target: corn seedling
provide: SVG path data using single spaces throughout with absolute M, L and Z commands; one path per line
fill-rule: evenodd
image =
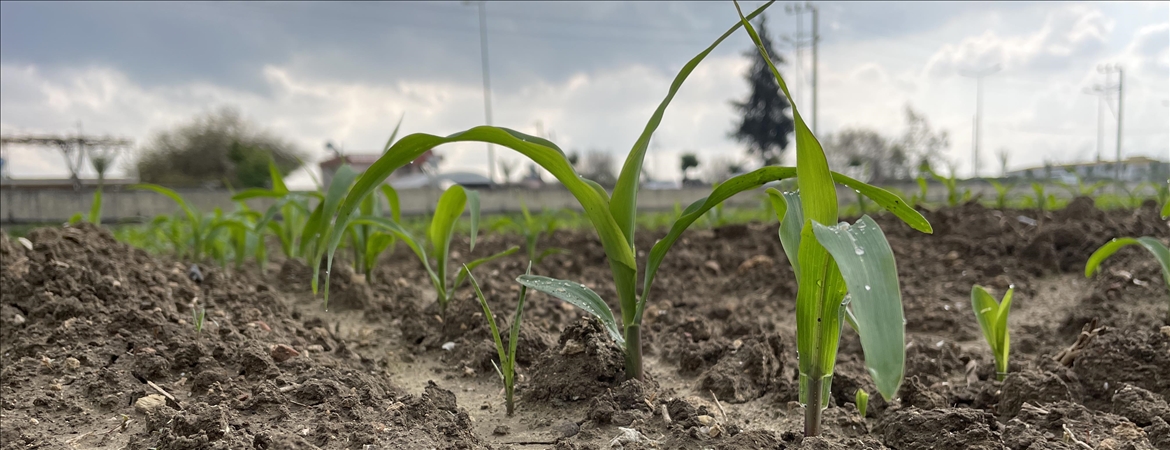
M 197 334 L 201 333 L 203 328 L 206 315 L 206 311 L 204 307 L 200 307 L 199 309 L 193 309 L 193 325 L 195 330 Z
M 958 206 L 960 202 L 964 202 L 970 199 L 970 191 L 958 187 L 957 176 L 953 173 L 948 177 L 939 174 L 927 166 L 926 169 L 931 176 L 944 185 L 947 191 L 947 206 L 952 207 Z
M 919 174 L 915 180 L 919 188 L 918 193 L 913 196 L 911 203 L 916 207 L 925 204 L 928 193 L 928 181 L 924 174 Z
M 796 129 L 797 174 L 798 191 L 782 193 L 775 189 L 767 189 L 780 223 L 779 238 L 798 280 L 797 307 L 797 337 L 800 379 L 800 402 L 805 405 L 805 436 L 820 435 L 822 411 L 827 405 L 842 326 L 847 321 L 859 335 L 868 369 L 881 395 L 887 399 L 892 398 L 902 381 L 904 373 L 904 320 L 897 270 L 893 252 L 880 227 L 868 216 L 863 216 L 854 224 L 838 223 L 838 204 L 834 180 L 862 193 L 919 231 L 933 232 L 926 219 L 888 191 L 830 172 L 825 154 L 819 142 L 805 123 L 784 81 L 751 25 L 741 13 L 741 22 L 771 70 L 780 88 L 789 97 Z
M 483 309 L 485 317 L 488 322 L 495 344 L 500 362 L 496 367 L 497 371 L 504 385 L 505 391 L 506 415 L 511 417 L 514 413 L 514 397 L 516 354 L 522 315 L 528 286 L 521 285 L 516 311 L 509 327 L 509 340 L 506 348 L 504 344 L 497 324 L 484 295 L 477 281 L 468 268 L 464 266 L 477 297 Z M 530 260 L 526 274 L 531 275 L 532 262 Z
M 69 224 L 77 224 L 84 220 L 95 225 L 101 225 L 102 199 L 102 190 L 100 186 L 94 193 L 92 198 L 91 207 L 88 215 L 84 216 L 80 213 L 75 214 L 69 219 Z
M 536 265 L 540 265 L 544 258 L 550 255 L 564 252 L 564 249 L 556 248 L 548 248 L 538 253 L 538 242 L 543 235 L 552 233 L 557 230 L 560 225 L 559 215 L 542 212 L 539 216 L 531 214 L 525 203 L 521 200 L 521 220 L 515 220 L 505 217 L 501 218 L 498 227 L 503 228 L 510 228 L 518 231 L 524 236 L 526 252 L 529 261 Z
M 360 215 L 354 219 L 345 222 L 354 225 L 367 225 L 383 229 L 395 235 L 409 246 L 424 267 L 435 289 L 441 314 L 445 318 L 446 307 L 454 296 L 455 290 L 465 282 L 471 271 L 480 265 L 516 252 L 520 249 L 514 246 L 502 252 L 472 261 L 462 266 L 452 281 L 448 272 L 450 244 L 455 231 L 456 222 L 470 204 L 470 249 L 474 250 L 478 232 L 479 210 L 478 193 L 466 191 L 461 185 L 454 185 L 446 190 L 439 199 L 425 240 L 416 239 L 409 231 L 397 222 L 381 217 L 369 215 Z
M 971 297 L 972 307 L 984 336 L 992 351 L 996 364 L 996 379 L 1002 382 L 1008 371 L 1010 344 L 1010 336 L 1008 328 L 1008 321 L 1014 288 L 1009 288 L 1001 301 L 997 301 L 982 287 L 977 285 L 972 288 Z
M 863 389 L 859 388 L 855 395 L 855 404 L 858 410 L 859 414 L 863 419 L 866 415 L 868 402 L 869 398 L 869 394 Z
M 180 213 L 165 220 L 170 222 L 172 242 L 176 245 L 177 253 L 182 253 L 181 248 L 189 248 L 191 252 L 191 258 L 196 261 L 201 260 L 206 253 L 206 246 L 213 223 L 211 219 L 202 214 L 173 190 L 161 186 L 150 184 L 138 184 L 132 188 L 147 190 L 166 196 L 175 202 L 181 209 Z M 189 231 L 190 243 L 182 241 L 183 231 Z
M 1085 182 L 1081 176 L 1074 173 L 1074 176 L 1076 180 L 1076 184 L 1062 182 L 1058 181 L 1057 184 L 1068 192 L 1073 198 L 1080 196 L 1093 197 L 1102 189 L 1107 185 L 1107 181 L 1100 181 L 1090 184 Z
M 1007 207 L 1008 193 L 1015 187 L 1015 183 L 1001 183 L 995 180 L 986 180 L 992 185 L 996 192 L 995 208 L 1003 210 Z
M 293 259 L 303 258 L 304 240 L 304 232 L 308 224 L 310 212 L 309 207 L 310 201 L 315 199 L 319 204 L 323 199 L 323 195 L 319 192 L 302 193 L 289 191 L 275 163 L 270 160 L 269 165 L 270 177 L 272 185 L 271 189 L 254 188 L 245 190 L 233 196 L 233 201 L 241 202 L 252 198 L 272 198 L 276 201 L 255 224 L 255 230 L 259 232 L 267 229 L 279 240 L 282 252 L 286 258 Z
M 1149 251 L 1155 258 L 1161 266 L 1163 279 L 1170 291 L 1170 251 L 1165 244 L 1152 237 L 1141 237 L 1137 238 L 1123 237 L 1114 239 L 1103 245 L 1092 254 L 1086 264 L 1085 276 L 1090 277 L 1098 270 L 1101 263 L 1120 249 L 1129 245 L 1137 245 Z M 1163 208 L 1163 217 L 1170 216 L 1170 208 Z M 1168 309 L 1165 322 L 1170 323 L 1170 309 Z

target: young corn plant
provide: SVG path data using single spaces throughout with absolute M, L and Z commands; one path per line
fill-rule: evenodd
M 562 253 L 566 250 L 559 248 L 548 248 L 538 252 L 538 243 L 542 236 L 553 233 L 560 227 L 561 221 L 557 214 L 543 212 L 539 215 L 532 215 L 525 203 L 521 200 L 521 220 L 517 221 L 506 217 L 501 218 L 501 228 L 510 228 L 518 231 L 524 236 L 526 253 L 529 261 L 536 265 L 540 265 L 544 258 L 553 254 Z
M 800 379 L 800 400 L 805 406 L 805 436 L 820 434 L 822 410 L 827 406 L 842 325 L 847 322 L 859 335 L 868 369 L 881 395 L 887 399 L 892 398 L 902 381 L 904 373 L 904 320 L 897 270 L 893 252 L 880 227 L 867 215 L 854 224 L 838 223 L 838 204 L 834 180 L 861 192 L 917 230 L 929 233 L 933 231 L 924 217 L 888 191 L 860 182 L 843 183 L 843 177 L 830 172 L 825 154 L 819 142 L 806 125 L 784 81 L 751 25 L 741 13 L 741 21 L 770 68 L 780 88 L 789 98 L 796 127 L 797 171 L 798 192 L 768 191 L 780 222 L 779 238 L 798 280 L 797 305 L 797 337 Z
M 141 184 L 131 187 L 135 189 L 149 190 L 164 196 L 174 201 L 181 208 L 181 213 L 167 219 L 171 228 L 171 236 L 173 243 L 176 247 L 177 254 L 186 254 L 181 249 L 190 249 L 190 258 L 198 262 L 205 256 L 213 224 L 213 220 L 201 213 L 173 190 L 153 184 Z M 185 234 L 189 231 L 189 241 L 185 242 L 181 240 Z
M 926 169 L 931 176 L 944 185 L 947 191 L 947 206 L 952 207 L 958 206 L 960 202 L 968 201 L 971 195 L 970 191 L 958 188 L 957 177 L 953 172 L 949 177 L 939 174 L 927 166 Z
M 643 375 L 641 333 L 641 322 L 655 274 L 665 255 L 685 230 L 706 212 L 733 195 L 781 179 L 797 176 L 798 168 L 772 166 L 734 177 L 715 187 L 710 195 L 691 204 L 674 223 L 668 233 L 652 247 L 647 256 L 640 295 L 637 288 L 638 273 L 633 244 L 637 214 L 637 195 L 641 170 L 651 137 L 659 125 L 666 109 L 687 77 L 710 52 L 746 22 L 764 11 L 770 1 L 730 28 L 711 45 L 685 64 L 627 156 L 612 195 L 595 182 L 578 175 L 564 151 L 549 140 L 501 127 L 481 126 L 444 137 L 420 133 L 409 135 L 398 141 L 362 175 L 347 196 L 336 217 L 328 248 L 336 248 L 341 239 L 340 227 L 354 219 L 359 203 L 396 169 L 405 165 L 424 152 L 439 145 L 457 142 L 486 142 L 515 150 L 550 172 L 579 202 L 587 219 L 599 236 L 610 266 L 620 309 L 620 323 L 606 303 L 582 285 L 574 282 L 530 275 L 521 276 L 518 280 L 521 284 L 569 302 L 600 319 L 610 335 L 625 351 L 626 377 L 642 379 Z M 834 173 L 833 178 L 856 189 L 865 190 L 882 206 L 908 213 L 909 208 L 889 193 Z M 803 132 L 812 138 L 806 127 Z
M 1092 254 L 1086 264 L 1085 276 L 1090 277 L 1099 270 L 1101 263 L 1122 248 L 1131 245 L 1136 245 L 1144 248 L 1151 253 L 1160 264 L 1164 281 L 1170 291 L 1170 249 L 1155 237 L 1146 237 L 1135 238 L 1127 237 L 1116 238 L 1103 245 Z M 1170 207 L 1164 207 L 1162 213 L 1163 218 L 1170 217 Z M 1168 309 L 1165 320 L 1170 325 L 1170 309 Z
M 1034 193 L 1034 206 L 1038 208 L 1039 210 L 1044 211 L 1055 209 L 1056 205 L 1056 197 L 1052 194 L 1046 194 L 1046 190 L 1044 184 L 1039 182 L 1030 183 Z
M 485 297 L 477 281 L 468 268 L 464 266 L 489 325 L 495 344 L 500 362 L 496 367 L 498 373 L 504 385 L 505 393 L 506 415 L 510 417 L 514 414 L 515 405 L 514 398 L 516 355 L 523 310 L 527 292 L 527 286 L 521 285 L 516 311 L 508 330 L 509 334 L 509 344 L 505 347 L 498 327 Z M 531 275 L 532 262 L 530 260 L 526 274 Z
M 924 174 L 919 174 L 915 180 L 919 188 L 918 193 L 913 196 L 911 202 L 916 207 L 925 204 L 928 193 L 928 181 Z
M 997 301 L 983 287 L 976 285 L 972 288 L 971 297 L 972 307 L 984 336 L 992 351 L 996 364 L 996 379 L 1002 382 L 1007 375 L 1010 350 L 1010 337 L 1008 327 L 1008 320 L 1014 287 L 1008 289 L 1001 301 Z
M 102 189 L 99 187 L 94 193 L 92 198 L 90 210 L 87 215 L 83 216 L 82 213 L 75 213 L 70 219 L 68 223 L 71 224 L 76 224 L 82 222 L 83 220 L 96 225 L 101 225 L 102 199 Z
M 270 198 L 275 200 L 262 217 L 255 224 L 254 228 L 258 233 L 266 229 L 278 238 L 282 253 L 288 259 L 303 259 L 304 233 L 309 221 L 310 211 L 309 206 L 311 201 L 315 200 L 320 204 L 323 200 L 323 195 L 319 192 L 293 192 L 288 189 L 275 163 L 270 160 L 269 169 L 272 186 L 268 189 L 258 188 L 247 189 L 233 196 L 233 201 L 240 202 L 256 198 Z
M 1008 203 L 1008 193 L 1015 187 L 1015 183 L 1001 183 L 995 180 L 990 180 L 989 178 L 988 182 L 992 185 L 996 192 L 995 207 L 1002 210 L 1006 208 Z
M 470 250 L 474 250 L 478 232 L 479 212 L 478 193 L 466 191 L 461 185 L 454 185 L 446 190 L 440 197 L 425 240 L 417 239 L 405 228 L 395 221 L 382 217 L 364 214 L 345 222 L 350 225 L 365 225 L 386 230 L 404 242 L 415 254 L 426 271 L 435 289 L 441 316 L 445 318 L 448 305 L 453 298 L 456 290 L 466 281 L 471 271 L 480 265 L 517 252 L 520 248 L 515 246 L 498 253 L 466 263 L 458 271 L 452 281 L 449 273 L 450 247 L 456 223 L 470 204 Z
M 866 415 L 868 402 L 869 398 L 869 394 L 863 389 L 859 388 L 855 395 L 855 404 L 858 410 L 860 416 L 864 419 Z

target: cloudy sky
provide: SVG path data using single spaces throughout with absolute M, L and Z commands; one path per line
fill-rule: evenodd
M 326 157 L 322 144 L 331 139 L 351 153 L 377 152 L 403 113 L 403 131 L 448 134 L 484 123 L 478 8 L 458 2 L 438 3 L 5 3 L 0 3 L 0 130 L 9 133 L 74 132 L 80 123 L 86 133 L 127 136 L 144 145 L 152 134 L 223 106 L 235 106 L 250 120 L 300 145 L 314 160 Z M 982 174 L 998 174 L 994 151 L 1008 149 L 1011 168 L 1091 159 L 1096 156 L 1098 100 L 1083 89 L 1105 81 L 1096 66 L 1115 62 L 1125 67 L 1124 153 L 1168 159 L 1170 146 L 1170 6 L 1166 3 L 1029 3 L 817 2 L 820 12 L 819 131 L 822 135 L 847 127 L 870 127 L 892 136 L 903 130 L 903 107 L 910 105 L 952 136 L 948 157 L 957 162 L 960 175 L 970 174 L 975 81 L 959 73 L 1000 64 L 1002 70 L 985 79 Z M 731 3 L 491 2 L 486 5 L 494 124 L 534 133 L 542 129 L 566 150 L 605 150 L 624 156 L 682 65 L 738 19 Z M 724 43 L 688 79 L 656 135 L 647 166 L 656 178 L 679 179 L 678 154 L 696 151 L 702 161 L 743 157 L 743 147 L 726 137 L 735 117 L 729 101 L 746 96 L 749 38 L 741 32 Z M 808 48 L 798 51 L 780 37 L 798 33 L 797 19 L 778 2 L 768 12 L 770 29 L 789 64 L 781 67 L 801 105 L 810 103 L 811 58 Z M 65 175 L 58 153 L 14 146 L 5 149 L 8 173 L 16 178 Z M 483 145 L 441 146 L 445 170 L 488 171 Z M 1105 155 L 1114 155 L 1115 116 L 1106 108 Z M 511 150 L 497 150 L 503 160 L 520 160 Z

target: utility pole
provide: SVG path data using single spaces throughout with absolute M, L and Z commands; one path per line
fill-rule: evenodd
M 978 177 L 979 167 L 979 152 L 982 144 L 981 139 L 982 107 L 983 78 L 999 71 L 1001 67 L 998 63 L 993 66 L 979 71 L 961 71 L 961 76 L 976 78 L 977 83 L 976 104 L 975 129 L 973 139 L 973 156 L 972 154 L 973 170 L 972 177 Z
M 1124 76 L 1123 68 L 1118 64 L 1106 64 L 1098 66 L 1098 72 L 1106 75 L 1106 85 L 1104 88 L 1107 96 L 1115 87 L 1118 94 L 1118 99 L 1116 112 L 1117 126 L 1116 135 L 1115 179 L 1120 181 L 1122 169 L 1122 142 L 1123 134 L 1122 130 L 1123 120 Z M 1111 76 L 1115 71 L 1118 75 L 1118 82 L 1116 86 L 1109 85 L 1109 81 Z
M 1084 93 L 1097 96 L 1098 100 L 1097 109 L 1097 146 L 1096 161 L 1099 162 L 1103 161 L 1104 134 L 1103 133 L 1104 119 L 1103 112 L 1106 93 L 1106 88 L 1100 84 L 1096 84 L 1091 88 L 1085 88 Z
M 475 3 L 478 7 L 480 34 L 483 88 L 485 115 L 486 125 L 491 126 L 492 122 L 490 78 L 488 48 L 486 14 L 486 2 L 482 0 L 472 2 L 470 1 L 463 1 L 464 5 Z M 494 186 L 496 178 L 496 168 L 494 150 L 494 146 L 488 142 L 487 146 L 488 156 L 489 179 Z
M 807 43 L 812 49 L 812 76 L 811 85 L 812 93 L 811 97 L 812 123 L 811 130 L 816 134 L 818 122 L 818 59 L 819 27 L 819 9 L 808 1 L 803 3 L 789 4 L 785 6 L 785 11 L 789 14 L 796 14 L 798 32 L 794 39 L 788 39 L 795 45 L 798 54 L 797 65 L 799 74 L 801 54 L 800 50 L 806 43 L 802 41 L 803 35 L 801 15 L 806 12 L 811 13 L 812 25 L 811 35 Z

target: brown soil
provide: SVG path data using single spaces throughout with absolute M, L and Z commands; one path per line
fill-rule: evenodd
M 334 269 L 330 311 L 307 292 L 308 269 L 297 261 L 239 272 L 201 266 L 202 282 L 192 281 L 187 264 L 152 256 L 114 241 L 108 232 L 89 226 L 37 229 L 28 235 L 32 251 L 8 236 L 0 239 L 0 449 L 35 448 L 259 448 L 623 449 L 672 448 L 758 449 L 801 448 L 987 449 L 1170 448 L 1170 328 L 1164 320 L 1170 299 L 1155 261 L 1137 249 L 1122 250 L 1091 280 L 1080 275 L 1089 253 L 1114 236 L 1170 236 L 1170 227 L 1149 204 L 1137 211 L 1100 211 L 1081 198 L 1060 212 L 998 211 L 972 205 L 926 213 L 936 234 L 922 235 L 890 217 L 878 217 L 894 249 L 901 273 L 908 332 L 907 379 L 897 398 L 882 400 L 867 375 L 857 337 L 844 332 L 823 437 L 801 438 L 803 411 L 797 400 L 794 301 L 796 285 L 772 223 L 689 230 L 662 266 L 645 315 L 646 381 L 623 380 L 621 354 L 597 324 L 572 307 L 538 293 L 531 296 L 520 338 L 517 415 L 504 418 L 502 389 L 492 363 L 496 354 L 481 310 L 467 289 L 461 289 L 443 319 L 423 270 L 403 249 L 385 258 L 370 281 L 343 267 Z M 610 302 L 616 299 L 600 244 L 592 233 L 560 231 L 546 239 L 571 252 L 548 257 L 535 273 L 585 283 Z M 1014 284 L 1011 375 L 995 382 L 993 361 L 969 308 L 970 285 L 979 283 L 999 293 Z M 476 270 L 501 326 L 512 314 L 525 262 L 518 256 Z M 1094 318 L 1099 328 L 1066 367 L 1055 360 Z M 486 236 L 467 260 L 519 243 L 518 236 Z M 858 387 L 873 393 L 867 417 L 860 417 L 851 402 Z M 640 231 L 637 240 L 640 260 L 662 232 Z M 196 334 L 191 311 L 202 306 L 208 313 L 203 331 Z

